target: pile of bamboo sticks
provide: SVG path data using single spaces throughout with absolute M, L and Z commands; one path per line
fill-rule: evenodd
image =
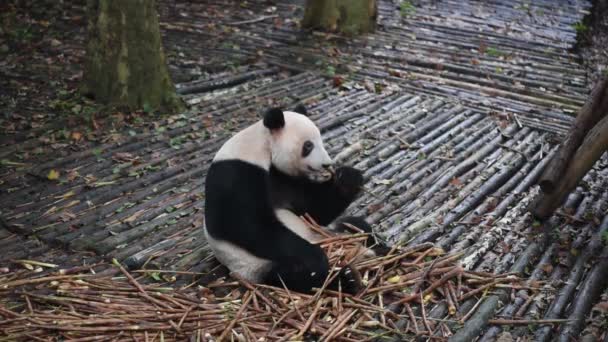
M 480 298 L 495 288 L 527 288 L 522 280 L 513 274 L 494 274 L 466 271 L 458 265 L 459 254 L 449 255 L 429 243 L 401 249 L 395 247 L 386 255 L 364 259 L 358 258 L 361 242 L 367 239 L 366 234 L 327 236 L 319 242 L 329 256 L 333 269 L 325 284 L 337 275 L 336 269 L 348 264 L 360 271 L 364 288 L 356 296 L 329 290 L 324 286 L 311 295 L 300 294 L 285 289 L 250 283 L 236 275 L 196 287 L 174 288 L 135 277 L 117 262 L 109 266 L 119 271 L 116 276 L 101 275 L 85 270 L 72 274 L 47 274 L 43 276 L 28 269 L 6 274 L 0 278 L 0 340 L 22 341 L 47 341 L 59 338 L 72 341 L 171 341 L 175 340 L 210 341 L 297 341 L 312 339 L 322 341 L 365 341 L 383 337 L 410 338 L 415 335 L 432 337 L 441 340 L 451 335 L 454 328 L 466 322 L 474 311 L 475 306 L 465 315 L 458 314 L 459 303 L 473 297 Z M 444 319 L 429 318 L 426 307 L 444 301 L 449 311 Z M 511 321 L 493 320 L 493 324 L 518 324 Z M 312 229 L 320 231 L 318 226 L 310 223 Z

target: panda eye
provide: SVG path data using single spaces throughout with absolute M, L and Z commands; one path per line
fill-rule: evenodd
M 303 144 L 302 151 L 302 155 L 303 157 L 307 157 L 312 151 L 314 147 L 314 145 L 311 141 L 307 141 Z

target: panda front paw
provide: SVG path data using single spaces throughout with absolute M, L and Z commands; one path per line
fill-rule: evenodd
M 332 283 L 328 287 L 332 290 L 337 291 L 339 290 L 343 292 L 351 295 L 355 295 L 359 292 L 364 288 L 362 279 L 361 275 L 358 270 L 350 266 L 344 266 L 340 271 Z
M 349 196 L 356 196 L 361 190 L 364 184 L 364 179 L 363 174 L 361 171 L 351 167 L 344 166 L 336 169 L 335 174 L 335 182 L 340 191 Z
M 341 233 L 356 233 L 357 231 L 352 229 L 350 226 L 354 226 L 357 230 L 361 230 L 362 232 L 370 234 L 366 242 L 366 246 L 372 250 L 377 255 L 386 255 L 391 249 L 386 242 L 381 240 L 375 235 L 372 227 L 363 217 L 359 216 L 344 216 L 336 221 L 335 227 L 334 229 Z

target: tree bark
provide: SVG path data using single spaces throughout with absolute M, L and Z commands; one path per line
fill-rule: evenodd
M 376 0 L 307 0 L 306 5 L 306 9 L 302 25 L 305 28 L 321 29 L 326 31 L 342 33 L 348 35 L 353 35 L 371 32 L 375 30 L 376 25 L 377 9 Z
M 83 93 L 101 103 L 114 107 L 132 110 L 142 109 L 146 111 L 159 110 L 173 112 L 183 110 L 183 103 L 176 93 L 168 72 L 162 46 L 155 0 L 88 0 L 88 30 L 89 34 L 83 78 Z
M 593 128 L 586 137 L 574 156 L 567 165 L 564 173 L 560 175 L 559 181 L 555 185 L 555 190 L 550 193 L 546 193 L 541 195 L 533 210 L 533 214 L 538 218 L 544 219 L 550 217 L 559 206 L 565 198 L 575 187 L 583 177 L 593 166 L 596 162 L 608 148 L 608 117 L 604 111 L 604 118 L 598 123 Z
M 602 117 L 608 110 L 608 78 L 605 78 L 597 84 L 588 100 L 579 112 L 572 128 L 566 140 L 563 145 L 547 166 L 544 171 L 539 180 L 539 185 L 544 193 L 549 194 L 556 190 L 556 185 L 571 159 L 585 137 L 587 133 Z

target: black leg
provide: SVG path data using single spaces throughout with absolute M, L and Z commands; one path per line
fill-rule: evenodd
M 344 266 L 339 272 L 332 282 L 328 284 L 327 288 L 334 291 L 341 291 L 348 294 L 355 295 L 364 288 L 361 275 L 358 270 L 349 266 Z
M 327 257 L 322 249 L 317 245 L 309 244 L 310 248 L 305 251 L 296 255 L 286 255 L 282 258 L 273 261 L 273 267 L 268 273 L 264 282 L 265 284 L 281 288 L 285 286 L 290 290 L 305 293 L 311 293 L 313 288 L 320 288 L 323 284 L 329 272 L 329 263 Z

